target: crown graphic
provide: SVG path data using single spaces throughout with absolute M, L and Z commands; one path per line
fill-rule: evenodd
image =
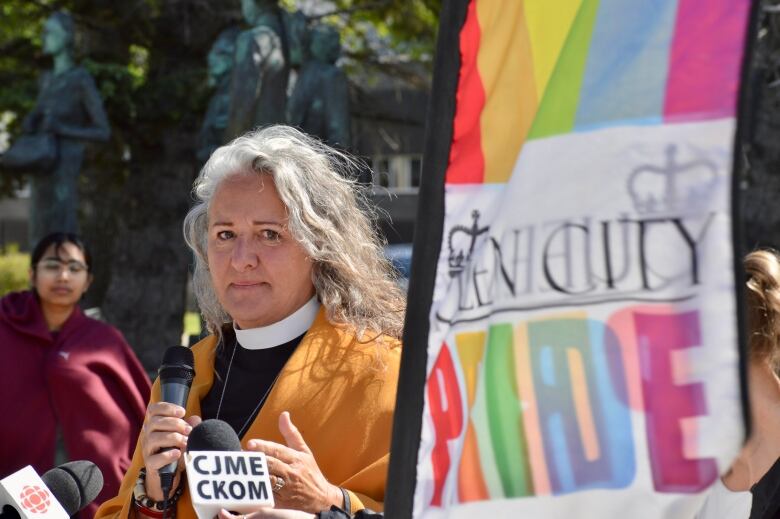
M 448 260 L 450 277 L 454 277 L 460 274 L 469 262 L 476 245 L 477 238 L 489 230 L 489 226 L 480 228 L 478 223 L 480 215 L 479 210 L 473 210 L 471 214 L 473 222 L 471 227 L 460 225 L 453 226 L 448 235 L 448 241 L 449 255 Z
M 675 212 L 695 212 L 707 204 L 718 182 L 717 168 L 714 163 L 706 159 L 700 159 L 682 163 L 677 162 L 677 146 L 671 143 L 665 149 L 666 163 L 662 166 L 649 164 L 640 166 L 632 170 L 628 179 L 628 190 L 637 214 L 665 214 Z

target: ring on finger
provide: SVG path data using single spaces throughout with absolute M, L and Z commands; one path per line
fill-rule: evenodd
M 285 482 L 283 478 L 279 476 L 275 476 L 276 481 L 272 488 L 273 493 L 278 493 L 282 490 L 285 485 Z

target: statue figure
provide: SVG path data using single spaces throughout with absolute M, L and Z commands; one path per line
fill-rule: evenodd
M 225 131 L 227 127 L 230 104 L 230 80 L 235 52 L 236 40 L 240 30 L 234 26 L 222 31 L 214 43 L 208 55 L 209 85 L 216 88 L 209 103 L 199 135 L 198 149 L 196 153 L 198 159 L 202 164 L 206 161 L 214 150 L 225 143 Z
M 340 35 L 335 28 L 327 25 L 316 25 L 311 32 L 309 50 L 309 59 L 304 63 L 289 101 L 288 110 L 288 123 L 312 135 L 316 135 L 329 144 L 343 148 L 348 148 L 351 142 L 350 133 L 349 89 L 346 74 L 335 65 L 341 53 Z
M 286 94 L 289 72 L 289 56 L 283 13 L 276 0 L 241 0 L 242 14 L 251 28 L 240 33 L 236 42 L 236 51 L 230 87 L 230 103 L 227 129 L 225 137 L 229 140 L 255 127 L 285 121 Z
M 43 74 L 39 84 L 39 91 L 35 107 L 25 118 L 22 124 L 23 131 L 29 135 L 53 135 L 52 142 L 56 143 L 56 157 L 49 166 L 31 177 L 30 232 L 30 243 L 35 243 L 49 232 L 56 231 L 78 232 L 78 178 L 84 155 L 85 141 L 107 141 L 110 135 L 109 123 L 99 94 L 93 79 L 87 70 L 75 64 L 73 55 L 74 21 L 68 13 L 61 11 L 52 14 L 45 23 L 42 38 L 42 49 L 44 53 L 53 57 L 53 69 Z M 14 166 L 3 159 L 5 165 Z

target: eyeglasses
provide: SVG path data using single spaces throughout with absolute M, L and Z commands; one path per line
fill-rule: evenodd
M 75 260 L 66 261 L 52 258 L 53 259 L 45 259 L 39 262 L 38 265 L 42 271 L 52 274 L 59 274 L 63 268 L 67 269 L 69 273 L 75 275 L 87 271 L 87 266 L 79 261 Z

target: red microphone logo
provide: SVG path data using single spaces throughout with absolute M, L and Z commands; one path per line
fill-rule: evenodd
M 46 513 L 50 504 L 50 494 L 45 488 L 43 489 L 35 485 L 27 485 L 22 488 L 20 496 L 21 502 L 24 509 L 33 513 L 40 514 Z

